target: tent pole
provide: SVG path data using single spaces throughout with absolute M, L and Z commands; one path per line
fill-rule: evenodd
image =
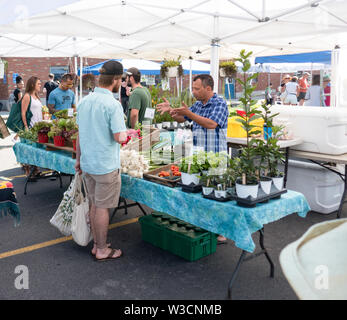
M 83 58 L 84 57 L 80 56 L 80 101 L 81 101 L 83 96 L 82 95 L 82 84 L 83 68 Z
M 331 68 L 332 72 L 331 75 L 331 91 L 330 106 L 333 107 L 337 107 L 339 106 L 337 92 L 337 88 L 339 75 L 339 71 L 338 69 L 339 65 L 339 61 L 340 49 L 333 49 L 331 53 Z
M 192 61 L 191 57 L 189 58 L 190 64 L 189 79 L 189 90 L 191 96 L 192 94 Z
M 74 55 L 74 69 L 77 77 L 78 73 L 78 70 L 77 55 Z M 78 87 L 79 86 L 75 85 L 75 95 L 76 105 L 77 105 L 79 101 L 78 96 Z
M 213 77 L 214 83 L 214 91 L 218 96 L 219 88 L 219 41 L 220 41 L 218 37 L 219 29 L 219 17 L 217 16 L 215 17 L 214 18 L 214 38 L 212 39 L 211 46 L 211 62 L 210 60 L 211 68 L 211 76 Z

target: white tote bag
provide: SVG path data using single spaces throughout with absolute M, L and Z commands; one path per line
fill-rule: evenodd
M 57 210 L 52 218 L 51 217 L 50 223 L 57 228 L 60 232 L 66 236 L 71 236 L 71 229 L 72 217 L 75 207 L 75 201 L 76 189 L 81 189 L 81 178 L 79 174 L 76 174 L 69 187 L 65 192 L 62 200 Z
M 87 195 L 87 190 L 83 178 L 81 178 L 84 187 L 85 195 L 83 193 L 81 187 L 81 182 L 79 185 L 79 189 L 76 189 L 76 201 L 74 211 L 72 217 L 72 222 L 71 226 L 72 236 L 74 241 L 81 246 L 87 246 L 92 239 L 92 234 L 90 226 L 89 215 L 89 203 Z

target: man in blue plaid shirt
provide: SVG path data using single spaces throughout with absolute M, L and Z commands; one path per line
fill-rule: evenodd
M 194 105 L 189 108 L 183 103 L 181 108 L 171 108 L 169 102 L 164 98 L 165 102 L 158 105 L 157 110 L 162 114 L 165 112 L 169 112 L 174 119 L 179 122 L 184 122 L 185 120 L 189 120 L 193 121 L 193 126 L 192 130 L 193 134 L 193 145 L 208 152 L 210 151 L 215 152 L 227 151 L 227 143 L 226 139 L 227 133 L 228 114 L 229 114 L 227 105 L 225 100 L 217 96 L 213 91 L 214 83 L 213 78 L 209 75 L 204 74 L 196 76 L 193 80 L 192 90 L 194 97 L 198 100 Z

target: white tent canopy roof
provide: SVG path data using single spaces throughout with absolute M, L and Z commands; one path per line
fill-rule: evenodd
M 79 55 L 91 57 L 110 58 L 131 57 L 161 60 L 165 57 L 182 55 L 183 59 L 191 56 L 195 59 L 210 59 L 211 44 L 215 43 L 220 47 L 219 59 L 227 59 L 236 56 L 241 49 L 252 50 L 255 55 L 264 55 L 313 51 L 318 50 L 332 50 L 338 43 L 341 47 L 347 45 L 347 1 L 335 0 L 293 0 L 289 1 L 267 0 L 193 0 L 188 1 L 148 0 L 144 1 L 136 0 L 80 0 L 70 4 L 36 14 L 25 20 L 0 24 L 0 56 L 46 56 Z M 13 5 L 22 1 L 12 0 Z M 199 55 L 194 54 L 199 50 L 203 53 Z

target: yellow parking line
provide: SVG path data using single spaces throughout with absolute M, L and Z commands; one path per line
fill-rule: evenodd
M 0 176 L 0 179 L 5 179 L 10 181 L 16 178 L 24 178 L 28 177 L 24 174 L 22 175 L 20 175 L 8 177 L 4 177 Z M 45 174 L 50 172 L 52 171 L 44 171 L 41 173 Z
M 2 259 L 13 256 L 33 251 L 50 246 L 68 241 L 72 240 L 72 236 L 68 236 L 44 242 L 26 247 L 15 250 L 2 253 L 0 253 L 0 259 Z M 110 225 L 108 229 L 111 229 L 119 227 L 137 222 L 139 218 L 135 218 L 126 220 L 116 223 Z

